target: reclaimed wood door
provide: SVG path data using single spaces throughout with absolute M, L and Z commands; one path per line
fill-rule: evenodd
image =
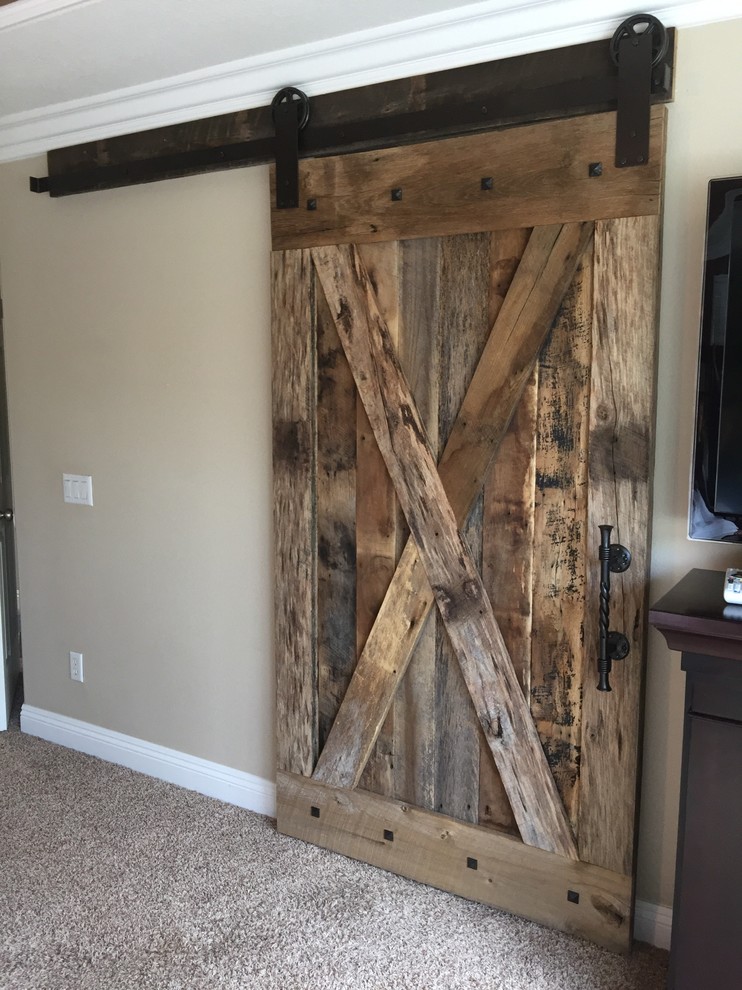
M 614 168 L 615 113 L 576 118 L 420 145 L 302 162 L 299 210 L 274 210 L 272 220 L 275 603 L 278 744 L 277 813 L 279 831 L 624 951 L 631 941 L 637 781 L 647 593 L 664 109 L 652 110 L 651 162 L 642 168 Z M 612 577 L 611 627 L 629 637 L 630 655 L 612 668 L 613 691 L 597 692 L 600 589 L 599 526 L 607 524 L 634 556 L 630 569 Z

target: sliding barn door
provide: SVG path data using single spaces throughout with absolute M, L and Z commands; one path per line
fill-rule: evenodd
M 602 114 L 408 147 L 302 162 L 300 209 L 273 211 L 273 312 L 275 563 L 279 831 L 622 950 L 631 940 L 637 776 L 647 585 L 664 111 L 654 109 L 649 166 L 614 169 L 615 114 Z M 610 628 L 628 637 L 630 654 L 613 664 L 611 692 L 598 692 L 601 524 L 633 554 L 630 569 L 611 575 Z

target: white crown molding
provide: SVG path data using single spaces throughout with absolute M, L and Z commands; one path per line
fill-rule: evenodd
M 636 11 L 636 0 L 604 0 L 597 13 L 594 0 L 492 0 L 312 44 L 294 47 L 84 99 L 0 117 L 0 161 L 18 159 L 57 148 L 268 104 L 275 92 L 284 85 L 298 85 L 310 96 L 471 64 L 610 37 L 620 20 Z M 667 26 L 693 26 L 742 16 L 739 0 L 677 0 L 653 11 Z M 53 8 L 53 0 L 21 0 L 20 6 L 34 2 Z M 96 0 L 71 0 L 82 4 Z
M 81 721 L 24 704 L 21 710 L 21 730 L 28 734 L 177 785 L 260 814 L 276 817 L 276 790 L 275 783 L 253 775 Z
M 27 24 L 39 19 L 63 13 L 74 7 L 78 8 L 99 2 L 97 0 L 18 0 L 16 2 L 0 8 L 0 31 L 23 24 Z

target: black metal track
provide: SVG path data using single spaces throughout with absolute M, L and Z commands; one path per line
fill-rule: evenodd
M 557 52 L 540 53 L 418 78 L 425 81 L 426 109 L 386 111 L 382 98 L 395 83 L 368 87 L 362 101 L 354 90 L 317 98 L 315 103 L 321 110 L 299 135 L 299 158 L 316 157 L 395 146 L 559 117 L 572 116 L 616 108 L 618 99 L 618 73 L 610 58 L 608 41 L 590 43 Z M 266 107 L 242 113 L 253 116 L 265 136 L 143 156 L 140 148 L 153 148 L 150 134 L 135 135 L 49 154 L 50 176 L 29 180 L 32 192 L 47 192 L 56 197 L 161 180 L 209 171 L 247 167 L 276 160 L 276 136 L 265 134 Z M 666 59 L 652 70 L 651 103 L 666 102 L 672 98 L 673 31 Z M 605 66 L 585 77 L 575 78 L 574 65 L 582 50 L 589 64 L 596 62 L 595 46 L 605 46 Z M 208 127 L 210 120 L 160 130 L 164 144 L 188 143 L 188 128 Z M 550 71 L 542 73 L 543 83 L 525 76 L 524 66 L 529 58 L 537 65 L 548 62 Z M 89 158 L 110 158 L 111 147 L 126 161 L 88 165 Z M 340 117 L 355 110 L 359 117 L 334 123 L 322 123 L 330 116 Z M 338 112 L 327 111 L 333 100 Z M 523 86 L 512 83 L 523 75 Z M 567 78 L 554 78 L 562 71 Z M 213 122 L 230 121 L 227 116 Z M 493 79 L 488 89 L 488 74 Z

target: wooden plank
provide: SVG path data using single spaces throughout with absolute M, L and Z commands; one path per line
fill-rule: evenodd
M 513 913 L 590 940 L 614 951 L 628 952 L 631 942 L 630 917 L 631 883 L 625 877 L 525 845 L 504 835 L 358 790 L 351 791 L 335 789 L 295 775 L 278 772 L 277 822 L 279 831 L 389 871 Z M 384 829 L 392 832 L 392 840 L 384 838 Z M 476 860 L 476 870 L 467 865 L 470 859 Z M 580 899 L 569 900 L 570 891 Z M 314 818 L 312 807 L 320 813 Z
M 308 156 L 344 153 L 452 134 L 568 115 L 601 112 L 616 108 L 617 76 L 606 41 L 602 40 L 356 88 L 311 97 L 311 120 L 301 136 L 300 155 Z M 50 151 L 48 155 L 49 174 L 57 190 L 90 191 L 233 167 L 230 154 L 241 143 L 241 166 L 265 163 L 274 159 L 274 133 L 270 107 L 264 106 Z M 660 103 L 672 98 L 675 31 L 670 28 L 667 60 L 653 72 L 651 101 Z M 202 152 L 217 151 L 204 161 Z
M 357 398 L 355 411 L 358 442 L 358 490 L 356 498 L 358 587 L 356 592 L 357 610 L 356 642 L 358 653 L 362 651 L 394 572 L 399 554 L 397 531 L 396 499 L 393 486 L 375 440 L 362 403 Z M 399 339 L 399 245 L 393 241 L 383 244 L 365 245 L 361 255 L 376 292 L 378 302 L 395 346 Z
M 393 576 L 402 546 L 399 521 L 400 514 L 393 486 L 377 444 L 362 402 L 357 397 L 355 410 L 358 448 L 358 486 L 356 500 L 357 565 L 356 610 L 356 642 L 357 656 L 361 653 Z M 399 339 L 399 246 L 395 241 L 382 244 L 365 245 L 362 254 L 364 264 L 375 289 L 378 303 L 396 347 Z M 389 796 L 394 792 L 394 716 L 391 710 L 386 719 L 364 771 L 361 784 L 364 789 Z
M 441 239 L 417 239 L 401 242 L 401 329 L 398 354 L 431 443 L 436 451 L 440 449 L 439 428 L 439 395 L 442 384 L 440 365 L 441 350 L 440 339 L 443 330 L 440 317 Z M 438 756 L 435 721 L 437 672 L 436 667 L 437 618 L 434 613 L 423 625 L 405 675 L 394 696 L 393 706 L 395 727 L 394 796 L 423 808 L 435 809 Z M 405 524 L 399 528 L 407 535 L 408 531 Z
M 439 373 L 440 379 L 438 425 L 440 447 L 445 446 L 489 335 L 490 328 L 488 299 L 490 282 L 489 259 L 490 234 L 465 235 L 441 240 L 441 272 L 439 296 Z M 443 622 L 439 618 L 436 625 L 436 677 L 435 722 L 437 745 L 435 810 L 463 821 L 477 822 L 479 806 L 480 733 L 477 717 Z M 477 568 L 481 572 L 482 538 L 482 501 L 480 493 L 462 531 Z M 436 460 L 440 452 L 437 446 L 433 450 Z
M 435 810 L 463 821 L 477 823 L 479 810 L 480 759 L 493 763 L 486 738 L 482 731 L 459 663 L 444 622 L 437 615 L 436 644 L 436 696 L 435 715 L 437 748 Z M 466 546 L 470 549 L 474 568 L 481 574 L 482 502 L 481 495 L 476 501 L 461 535 Z M 482 742 L 486 750 L 485 757 L 481 756 Z
M 485 550 L 483 573 L 506 642 L 512 642 L 512 659 L 525 695 L 530 696 L 531 664 L 532 601 L 533 595 L 532 577 L 534 548 L 535 448 L 538 390 L 538 368 L 534 368 L 488 478 L 485 490 Z
M 533 569 L 533 630 L 531 656 L 531 710 L 558 789 L 572 825 L 576 829 L 579 781 L 585 607 L 587 558 L 586 535 L 588 487 L 587 449 L 592 351 L 592 253 L 588 249 L 562 306 L 562 311 L 540 358 L 535 472 L 534 545 L 538 550 Z
M 355 380 L 422 561 L 478 717 L 499 770 L 524 843 L 577 859 L 576 846 L 538 737 L 469 547 L 459 532 L 421 422 L 376 301 L 373 289 L 355 247 L 314 248 L 312 257 Z
M 318 743 L 316 634 L 315 626 L 316 580 L 315 494 L 316 472 L 315 403 L 315 324 L 313 310 L 313 270 L 308 252 L 294 251 L 272 256 L 271 278 L 272 286 L 274 539 L 274 643 L 277 678 L 277 768 L 310 776 L 316 762 Z
M 615 117 L 613 113 L 559 120 L 502 131 L 344 156 L 315 159 L 304 164 L 300 173 L 300 202 L 316 200 L 316 210 L 272 210 L 272 232 L 274 249 L 446 235 L 658 213 L 662 183 L 665 109 L 657 106 L 652 111 L 649 164 L 640 168 L 616 168 L 613 164 L 615 152 Z M 588 165 L 593 162 L 602 162 L 602 176 L 590 177 Z M 481 189 L 482 177 L 493 177 L 492 190 Z M 392 199 L 392 189 L 401 189 L 401 199 Z
M 535 484 L 534 458 L 536 422 L 537 367 L 526 385 L 484 486 L 483 497 L 483 548 L 482 577 L 516 673 L 527 698 L 530 691 L 531 579 L 533 548 L 533 504 Z M 516 230 L 491 234 L 489 310 L 490 324 L 494 323 L 501 309 L 528 241 L 530 230 Z M 479 823 L 517 834 L 517 828 L 509 802 L 485 739 L 480 734 Z
M 633 554 L 631 567 L 624 575 L 611 574 L 611 629 L 626 633 L 632 649 L 625 661 L 613 663 L 611 693 L 598 693 L 596 660 L 585 665 L 579 830 L 581 859 L 632 877 L 634 870 L 634 844 L 646 639 L 651 533 L 651 473 L 653 463 L 658 312 L 660 219 L 648 217 L 610 221 L 596 226 L 594 280 L 595 302 L 589 449 L 590 485 L 588 516 L 588 600 L 594 606 L 587 611 L 585 633 L 587 658 L 597 658 L 599 583 L 598 548 L 600 523 L 615 525 L 611 541 L 625 544 Z
M 505 431 L 584 248 L 592 236 L 592 225 L 567 225 L 563 228 L 537 228 L 533 231 L 441 459 L 439 472 L 454 513 L 463 525 Z M 315 771 L 315 778 L 336 786 L 355 787 L 433 604 L 433 595 L 413 542 L 408 541 L 394 576 Z
M 355 512 L 356 490 L 356 439 L 354 422 L 357 398 L 353 378 L 323 293 L 319 289 L 316 293 L 317 348 L 317 396 L 316 400 L 317 444 L 316 518 L 317 538 L 317 649 L 319 700 L 319 750 L 323 747 L 346 691 L 356 663 L 356 535 Z

